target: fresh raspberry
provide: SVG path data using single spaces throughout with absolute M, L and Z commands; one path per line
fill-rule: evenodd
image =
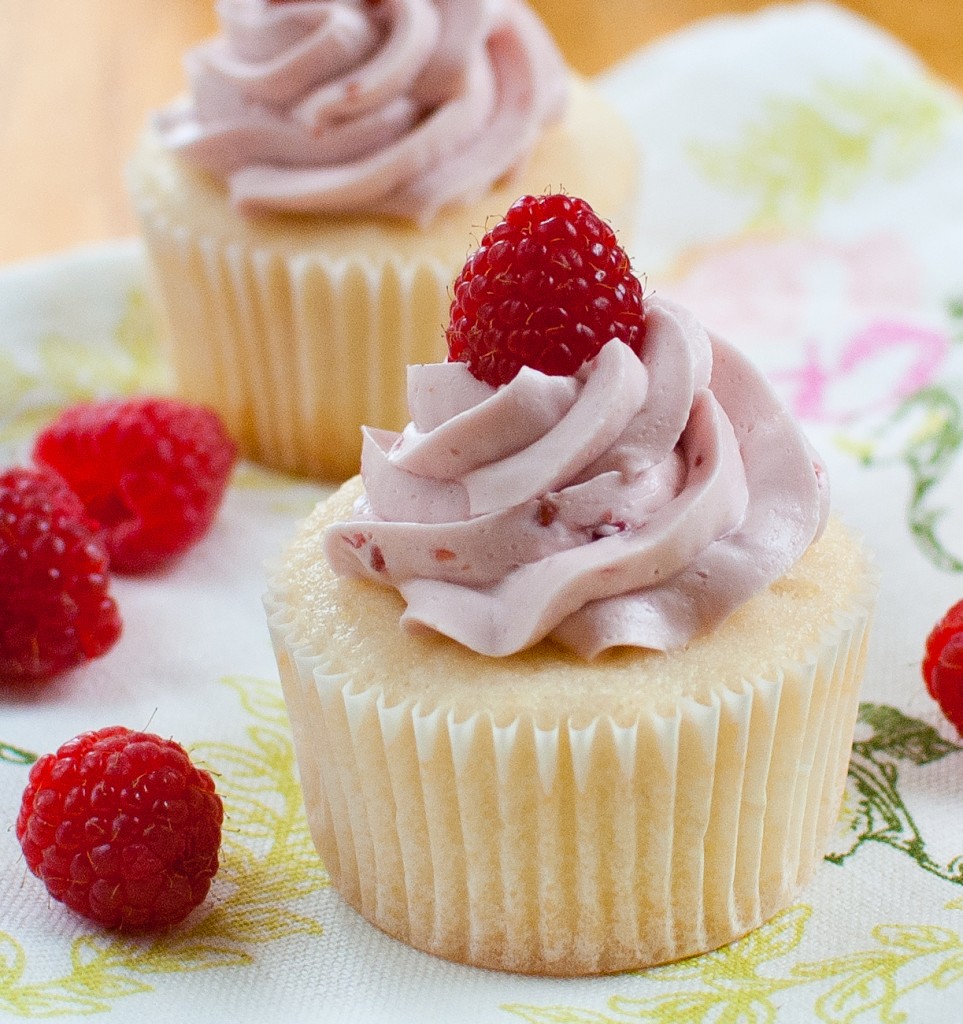
M 109 558 L 105 547 L 96 536 L 97 524 L 90 521 L 80 500 L 60 477 L 49 470 L 14 468 L 0 475 L 0 680 L 11 682 L 32 681 L 49 677 L 108 651 L 121 633 L 121 620 L 109 590 Z
M 141 572 L 157 568 L 199 540 L 211 526 L 221 502 L 236 456 L 236 448 L 216 414 L 209 409 L 168 398 L 141 397 L 127 400 L 109 400 L 70 407 L 38 436 L 33 457 L 61 473 L 84 503 L 90 516 L 99 522 L 115 571 Z
M 205 899 L 218 866 L 223 808 L 209 773 L 194 766 L 183 747 L 171 740 L 117 726 L 82 734 L 62 745 L 55 754 L 44 755 L 32 767 L 15 828 L 29 869 L 43 881 L 51 895 L 80 914 L 107 927 L 134 930 L 166 929 L 178 923 Z
M 470 257 L 455 282 L 447 338 L 450 361 L 465 361 L 474 376 L 494 386 L 510 382 L 524 364 L 551 375 L 571 375 L 613 338 L 621 339 L 640 356 L 645 329 L 642 287 L 613 231 L 584 200 L 561 194 L 520 197 L 501 221 L 483 236 L 480 247 Z
M 932 630 L 926 642 L 925 654 L 922 664 L 922 674 L 928 690 L 949 720 L 963 737 L 963 600 L 952 606 Z

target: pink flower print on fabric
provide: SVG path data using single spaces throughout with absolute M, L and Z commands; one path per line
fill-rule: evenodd
M 702 320 L 743 348 L 766 371 L 798 417 L 835 424 L 895 408 L 905 397 L 935 380 L 951 347 L 948 335 L 920 320 L 918 310 L 923 300 L 919 268 L 902 239 L 888 235 L 869 238 L 851 246 L 820 239 L 759 237 L 739 239 L 701 254 L 688 264 L 666 293 L 694 309 Z
M 833 365 L 827 366 L 816 343 L 808 342 L 805 347 L 804 362 L 798 368 L 769 373 L 777 387 L 783 383 L 793 389 L 786 398 L 799 418 L 824 422 L 842 422 L 892 408 L 920 389 L 934 381 L 949 349 L 949 339 L 945 333 L 900 320 L 883 320 L 872 324 L 858 333 L 846 344 Z

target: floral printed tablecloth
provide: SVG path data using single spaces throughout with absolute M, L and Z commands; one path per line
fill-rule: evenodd
M 521 978 L 452 965 L 406 948 L 364 923 L 330 889 L 305 830 L 288 728 L 260 604 L 264 567 L 324 489 L 245 465 L 239 469 L 216 529 L 190 556 L 161 576 L 116 581 L 126 634 L 109 656 L 33 692 L 0 695 L 0 950 L 0 1018 L 231 1021 L 526 1022 L 530 1024 L 959 1022 L 963 995 L 963 742 L 925 693 L 917 668 L 924 637 L 937 617 L 963 594 L 963 103 L 878 30 L 819 3 L 704 23 L 640 54 L 604 78 L 603 87 L 626 114 L 644 151 L 644 199 L 634 256 L 651 289 L 689 303 L 705 321 L 743 346 L 768 373 L 828 459 L 837 510 L 869 538 L 883 575 L 880 605 L 841 821 L 827 862 L 797 904 L 748 937 L 718 952 L 660 969 L 599 979 L 560 980 Z M 174 735 L 215 772 L 228 812 L 222 866 L 207 903 L 176 932 L 160 939 L 118 937 L 95 930 L 50 900 L 25 868 L 11 827 L 31 760 L 78 732 L 116 722 Z M 146 303 L 141 249 L 130 241 L 0 271 L 0 456 L 4 465 L 25 457 L 34 431 L 62 404 L 89 396 L 163 388 L 169 383 Z

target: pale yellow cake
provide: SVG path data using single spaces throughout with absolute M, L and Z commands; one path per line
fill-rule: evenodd
M 335 576 L 321 551 L 324 525 L 347 518 L 362 485 L 354 479 L 304 524 L 271 585 L 266 603 L 294 733 L 311 832 L 335 884 L 346 900 L 381 929 L 421 949 L 458 961 L 520 972 L 563 975 L 611 972 L 662 963 L 718 947 L 746 933 L 790 903 L 818 864 L 837 816 L 847 769 L 875 583 L 862 545 L 836 520 L 785 577 L 743 605 L 716 630 L 669 654 L 622 648 L 587 662 L 548 642 L 507 658 L 486 658 L 436 634 L 412 636 L 399 629 L 403 601 L 395 591 L 366 581 Z
M 600 216 L 627 229 L 635 222 L 639 169 L 634 143 L 619 115 L 584 81 L 573 77 L 567 113 L 561 122 L 547 129 L 524 167 L 473 205 L 448 208 L 425 228 L 400 220 L 377 216 L 239 215 L 221 184 L 164 150 L 153 133 L 147 132 L 129 168 L 128 183 L 141 223 L 180 394 L 216 408 L 246 454 L 282 470 L 340 480 L 358 471 L 362 423 L 400 429 L 406 421 L 405 380 L 407 364 L 436 361 L 444 357 L 450 285 L 483 233 L 487 218 L 501 215 L 520 194 L 562 190 L 589 200 Z

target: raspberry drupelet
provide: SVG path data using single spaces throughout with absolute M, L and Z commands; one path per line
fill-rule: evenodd
M 524 364 L 549 375 L 571 375 L 613 338 L 619 338 L 640 356 L 645 330 L 642 286 L 614 233 L 585 200 L 561 194 L 520 197 L 497 224 L 485 234 L 455 282 L 447 338 L 450 360 L 465 362 L 475 377 L 494 386 L 510 382 Z
M 220 505 L 236 458 L 236 447 L 216 414 L 209 409 L 170 398 L 142 397 L 124 400 L 114 399 L 73 406 L 65 411 L 37 437 L 34 460 L 59 471 L 82 500 L 90 516 L 99 523 L 115 571 L 142 572 L 161 567 L 200 539 L 211 527 Z
M 15 468 L 0 474 L 0 682 L 30 682 L 50 677 L 107 652 L 121 635 L 121 619 L 110 592 L 109 559 L 106 548 L 96 535 L 97 524 L 90 520 L 81 501 L 58 475 L 48 470 Z
M 139 931 L 168 929 L 182 920 L 205 899 L 218 864 L 223 808 L 210 774 L 194 765 L 184 748 L 174 741 L 118 726 L 80 735 L 38 760 L 31 770 L 15 829 L 29 869 L 43 881 L 51 895 L 83 916 L 110 928 Z

